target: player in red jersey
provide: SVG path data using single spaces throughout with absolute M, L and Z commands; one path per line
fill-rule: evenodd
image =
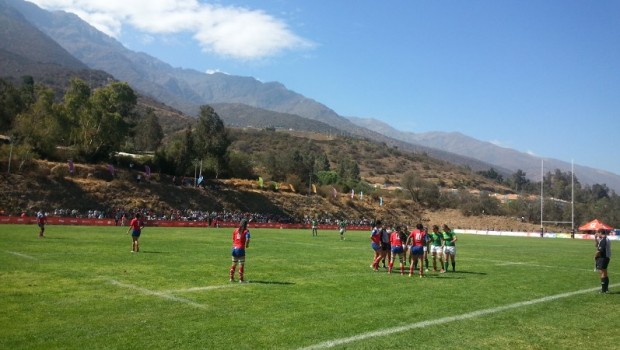
M 397 227 L 390 235 L 391 255 L 389 263 L 388 273 L 391 273 L 393 268 L 395 256 L 398 255 L 400 263 L 400 267 L 401 275 L 404 275 L 404 258 L 403 254 L 404 250 L 400 232 L 400 227 Z
M 129 234 L 131 231 L 132 241 L 132 248 L 131 252 L 139 252 L 139 238 L 141 234 L 141 230 L 144 228 L 144 223 L 141 219 L 141 214 L 136 213 L 134 218 L 131 221 L 127 233 Z
M 239 282 L 244 284 L 244 273 L 245 253 L 245 249 L 249 247 L 250 241 L 250 233 L 247 228 L 248 220 L 242 219 L 239 227 L 233 231 L 232 236 L 232 264 L 230 270 L 230 282 L 234 282 L 234 276 L 236 268 L 238 263 L 240 264 L 239 271 Z
M 409 277 L 413 276 L 415 267 L 419 265 L 419 276 L 422 277 L 424 276 L 424 268 L 423 264 L 424 248 L 426 244 L 426 234 L 424 230 L 422 224 L 417 224 L 416 229 L 411 232 L 407 240 L 407 244 L 411 244 L 411 253 L 410 253 L 413 258 L 413 262 L 411 263 Z

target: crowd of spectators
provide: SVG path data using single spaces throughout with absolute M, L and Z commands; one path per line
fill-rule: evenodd
M 145 208 L 133 209 L 116 208 L 108 210 L 89 210 L 84 212 L 74 209 L 66 209 L 58 208 L 46 213 L 47 217 L 65 217 L 99 219 L 113 219 L 120 225 L 123 221 L 131 219 L 138 212 L 147 220 L 184 221 L 207 221 L 215 226 L 219 222 L 238 222 L 244 219 L 257 223 L 304 223 L 309 224 L 314 218 L 322 225 L 335 225 L 341 220 L 346 220 L 349 225 L 362 226 L 371 226 L 374 221 L 364 218 L 349 218 L 319 217 L 310 216 L 300 217 L 294 217 L 284 214 L 280 214 L 234 211 L 204 211 L 188 209 L 183 210 L 175 209 L 164 211 L 156 211 Z M 14 215 L 31 216 L 36 213 L 26 210 Z

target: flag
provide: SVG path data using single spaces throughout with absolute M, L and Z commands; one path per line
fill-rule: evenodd
M 352 189 L 351 192 L 351 199 L 354 199 L 354 195 L 355 195 L 354 189 Z
M 150 179 L 151 174 L 151 170 L 149 166 L 147 165 L 145 165 L 145 175 L 147 179 Z
M 108 169 L 112 176 L 114 177 L 115 173 L 114 166 L 112 164 L 108 164 Z
M 335 199 L 337 196 L 337 191 L 334 186 L 333 188 L 332 186 L 332 194 Z
M 317 192 L 316 185 L 314 184 L 311 185 L 312 189 L 312 192 L 316 194 Z
M 262 189 L 264 185 L 263 178 L 259 176 L 258 179 L 258 184 L 259 188 L 261 188 Z
M 68 166 L 70 174 L 73 175 L 74 173 L 74 164 L 72 160 L 69 160 L 68 162 Z
M 380 199 L 380 206 L 383 206 L 383 198 L 381 195 L 379 199 Z

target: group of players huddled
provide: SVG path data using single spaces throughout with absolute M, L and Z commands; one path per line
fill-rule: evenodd
M 421 224 L 417 224 L 415 229 L 409 232 L 406 226 L 385 227 L 381 221 L 377 220 L 371 232 L 370 238 L 374 256 L 371 266 L 375 271 L 379 271 L 379 266 L 382 262 L 384 268 L 388 268 L 388 273 L 392 273 L 396 257 L 398 257 L 401 275 L 405 275 L 405 267 L 409 262 L 409 277 L 413 276 L 417 269 L 419 277 L 423 277 L 425 271 L 429 272 L 429 262 L 428 253 L 432 258 L 433 272 L 437 272 L 437 259 L 440 263 L 439 273 L 447 272 L 451 262 L 452 271 L 455 272 L 455 261 L 457 236 L 451 228 L 444 224 L 441 231 L 437 225 L 433 225 L 430 233 Z M 384 266 L 387 259 L 388 267 Z

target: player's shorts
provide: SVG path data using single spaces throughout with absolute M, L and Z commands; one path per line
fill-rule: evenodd
M 404 250 L 403 249 L 402 245 L 398 246 L 392 246 L 391 249 L 392 253 L 398 254 L 402 254 Z
M 607 269 L 610 261 L 610 258 L 596 258 L 596 269 L 599 270 Z
M 40 228 L 44 228 L 44 225 L 46 224 L 42 223 L 38 223 L 38 225 Z
M 141 233 L 141 230 L 137 229 L 133 229 L 131 235 L 134 237 L 140 237 Z
M 382 246 L 374 242 L 370 244 L 372 245 L 371 246 L 374 251 L 379 251 L 383 248 L 380 247 Z
M 342 236 L 343 233 L 344 235 L 345 229 L 340 229 L 339 232 Z
M 381 245 L 381 249 L 387 251 L 388 251 L 392 248 L 391 247 L 390 243 L 388 243 L 382 242 Z
M 444 250 L 443 251 L 444 255 L 450 255 L 455 256 L 456 254 L 456 247 L 454 246 L 444 246 Z
M 423 255 L 424 251 L 423 248 L 425 247 L 421 246 L 412 246 L 411 249 L 411 254 L 414 255 Z
M 232 253 L 232 261 L 235 262 L 244 262 L 245 260 L 245 249 L 239 248 L 232 248 L 231 255 Z
M 428 250 L 429 249 L 425 246 L 423 246 L 423 252 L 427 252 Z
M 435 254 L 436 255 L 437 253 L 442 254 L 443 252 L 443 248 L 440 246 L 432 246 L 431 249 L 431 254 Z

